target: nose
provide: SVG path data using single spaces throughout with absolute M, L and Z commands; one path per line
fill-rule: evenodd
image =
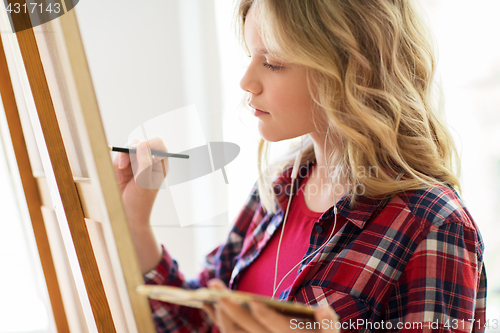
M 248 67 L 245 73 L 241 79 L 240 81 L 240 85 L 241 89 L 254 95 L 259 95 L 262 91 L 262 84 L 257 74 L 256 67 L 255 69 L 255 64 L 252 62 Z

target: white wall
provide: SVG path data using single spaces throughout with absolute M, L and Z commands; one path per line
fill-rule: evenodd
M 226 237 L 229 225 L 237 214 L 257 177 L 255 157 L 257 137 L 251 135 L 252 125 L 245 124 L 240 120 L 241 112 L 238 108 L 242 93 L 238 85 L 244 66 L 234 67 L 235 56 L 239 52 L 229 25 L 232 6 L 225 2 L 208 0 L 158 1 L 137 2 L 129 0 L 120 2 L 88 0 L 79 2 L 76 10 L 109 145 L 121 145 L 126 143 L 129 133 L 144 122 L 159 115 L 192 104 L 196 105 L 207 141 L 226 141 L 238 144 L 241 148 L 240 155 L 227 166 L 229 208 L 228 213 L 216 217 L 211 224 L 226 225 L 222 227 L 207 227 L 195 226 L 181 228 L 175 217 L 171 215 L 173 202 L 169 190 L 161 190 L 153 212 L 152 221 L 156 235 L 178 261 L 184 274 L 189 276 L 195 274 L 203 257 Z M 177 128 L 180 141 L 187 129 Z M 199 207 L 193 202 L 193 209 Z M 225 62 L 230 58 L 229 67 Z
M 441 78 L 445 97 L 445 109 L 451 129 L 462 157 L 462 197 L 479 227 L 485 242 L 485 262 L 488 278 L 488 296 L 487 317 L 491 320 L 496 319 L 498 323 L 496 332 L 500 332 L 500 266 L 497 261 L 500 256 L 500 245 L 498 238 L 500 227 L 498 221 L 500 201 L 500 44 L 496 41 L 500 28 L 500 21 L 497 16 L 500 11 L 500 2 L 496 0 L 482 0 L 473 2 L 462 0 L 425 0 L 424 2 L 439 49 L 438 69 Z

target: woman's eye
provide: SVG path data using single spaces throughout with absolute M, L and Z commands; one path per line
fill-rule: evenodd
M 266 62 L 264 62 L 263 65 L 264 67 L 268 68 L 273 71 L 276 71 L 280 69 L 282 67 L 280 66 L 275 66 L 270 64 Z

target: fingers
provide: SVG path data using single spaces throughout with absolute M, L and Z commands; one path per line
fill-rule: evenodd
M 164 143 L 162 139 L 160 137 L 157 137 L 147 140 L 148 144 L 151 149 L 160 151 L 167 152 L 167 148 Z
M 330 306 L 324 306 L 317 309 L 314 314 L 316 321 L 323 323 L 328 323 L 328 325 L 322 325 L 321 333 L 336 333 L 340 332 L 340 327 L 338 324 L 338 316 Z
M 166 151 L 167 150 L 161 138 L 154 138 L 149 140 L 138 142 L 135 148 L 136 150 L 135 154 L 130 154 L 130 161 L 137 186 L 143 189 L 150 189 L 157 190 L 163 187 L 164 179 L 166 178 L 168 170 L 168 158 L 156 156 L 152 155 L 152 151 Z
M 150 165 L 155 162 L 158 162 L 162 160 L 168 161 L 169 160 L 165 157 L 154 155 L 153 156 L 152 151 L 167 152 L 167 149 L 162 139 L 158 137 L 139 142 L 138 148 L 138 156 L 139 161 L 145 165 Z M 141 156 L 139 153 L 143 153 Z M 148 154 L 143 154 L 146 153 Z
M 265 333 L 269 332 L 278 333 L 292 331 L 291 318 L 283 315 L 269 308 L 263 303 L 256 301 L 249 302 L 250 312 L 227 297 L 219 298 L 218 304 L 214 307 L 204 304 L 204 309 L 215 324 L 221 328 L 223 333 L 236 332 L 250 332 Z M 316 322 L 320 323 L 320 330 L 314 329 L 311 332 L 328 333 L 336 333 L 340 332 L 339 321 L 338 316 L 330 306 L 325 306 L 315 310 L 314 316 Z M 227 288 L 221 280 L 213 279 L 207 282 L 210 289 L 223 290 Z
M 140 154 L 136 157 L 134 153 L 132 156 L 133 160 L 140 162 L 141 167 L 139 171 L 143 170 L 154 162 L 158 162 L 162 160 L 169 162 L 167 158 L 158 156 L 154 156 L 151 154 L 151 150 L 155 150 L 160 151 L 167 152 L 167 149 L 162 139 L 158 137 L 156 137 L 149 140 L 141 141 L 137 139 L 133 139 L 123 146 L 126 148 L 134 148 L 139 150 Z M 117 153 L 113 161 L 114 164 L 117 169 L 123 169 L 127 168 L 131 161 L 131 155 L 127 153 Z
M 120 169 L 124 169 L 129 165 L 130 161 L 129 154 L 123 153 L 118 153 L 118 159 L 117 157 L 118 163 L 118 168 Z
M 132 171 L 130 167 L 130 158 L 129 154 L 125 153 L 117 153 L 113 159 L 113 165 L 118 182 L 119 185 L 122 185 L 123 183 L 127 183 L 130 179 L 132 175 Z M 129 148 L 134 148 L 140 140 L 134 139 L 123 146 Z
M 274 333 L 278 333 L 292 331 L 291 318 L 282 315 L 275 311 L 270 309 L 260 302 L 253 301 L 249 303 L 253 316 L 258 319 L 262 326 Z M 315 329 L 311 330 L 314 332 L 327 333 L 336 333 L 340 332 L 340 328 L 338 325 L 338 317 L 331 307 L 327 306 L 316 309 L 314 316 L 315 316 L 315 321 L 320 324 L 320 332 Z
M 113 163 L 116 168 L 121 170 L 126 168 L 130 163 L 130 155 L 127 153 L 117 153 L 113 159 Z M 126 143 L 123 147 L 126 148 L 135 148 L 139 142 L 139 140 L 137 139 L 133 139 Z
M 214 315 L 214 320 L 217 324 L 216 325 L 220 327 L 222 333 L 226 333 L 245 332 L 237 325 L 234 322 L 222 308 L 219 303 L 214 306 L 213 317 Z M 227 289 L 224 283 L 220 280 L 216 279 L 208 280 L 208 287 L 211 289 L 222 290 Z
M 211 305 L 205 304 L 204 303 L 203 308 L 207 313 L 214 324 L 221 328 L 222 328 L 222 325 L 219 318 L 221 317 L 221 313 L 217 313 L 217 309 L 213 306 Z M 221 281 L 217 279 L 211 279 L 213 280 L 209 280 L 207 284 L 210 289 L 222 290 L 226 288 L 224 283 Z M 222 332 L 225 333 L 224 329 Z
M 257 319 L 261 325 L 261 326 L 265 327 L 270 331 L 274 333 L 279 333 L 290 330 L 291 326 L 290 321 L 291 318 L 282 315 L 273 310 L 266 307 L 263 303 L 255 301 L 249 302 L 249 304 L 253 317 Z
M 267 333 L 270 331 L 264 327 L 249 311 L 245 309 L 240 305 L 235 303 L 229 299 L 225 298 L 221 298 L 218 303 L 218 305 L 220 308 L 226 315 L 234 320 L 237 320 L 237 325 L 245 330 L 245 331 L 259 333 Z
M 214 309 L 214 316 L 218 326 L 221 327 L 222 331 L 227 333 L 232 332 L 243 332 L 268 333 L 269 331 L 264 328 L 252 315 L 249 311 L 245 309 L 240 305 L 233 302 L 227 298 L 220 298 Z M 222 290 L 228 289 L 222 281 L 218 279 L 213 279 L 208 281 L 208 285 L 209 289 Z
M 208 304 L 203 304 L 203 309 L 207 314 L 211 320 L 215 325 L 219 326 L 219 325 L 216 319 L 215 310 L 213 306 Z
M 248 331 L 244 330 L 232 320 L 226 312 L 220 307 L 220 303 L 218 303 L 215 307 L 215 316 L 222 333 L 241 333 L 246 332 Z
M 150 147 L 147 141 L 142 141 L 137 145 L 136 149 L 135 160 L 137 163 L 137 172 L 135 172 L 135 174 L 139 174 L 152 165 L 153 161 Z M 132 160 L 134 160 L 134 156 L 132 156 Z
M 218 279 L 214 278 L 214 279 L 209 280 L 207 284 L 210 289 L 222 290 L 227 289 L 228 289 L 224 283 L 224 282 Z
M 161 156 L 153 155 L 153 170 L 157 172 L 163 176 L 164 179 L 167 175 L 168 171 L 169 158 Z M 161 139 L 157 137 L 150 140 L 149 141 L 149 145 L 151 149 L 156 151 L 167 152 L 167 148 Z

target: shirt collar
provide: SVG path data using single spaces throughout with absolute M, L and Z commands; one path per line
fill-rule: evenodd
M 351 210 L 350 205 L 351 201 L 349 195 L 347 195 L 337 202 L 337 207 L 338 213 L 345 217 L 349 221 L 361 229 L 362 229 L 378 207 L 386 203 L 383 196 L 371 198 L 358 195 L 356 204 Z M 275 193 L 279 203 L 275 206 L 279 212 L 279 210 L 284 213 L 286 209 L 291 186 L 291 175 L 293 166 L 288 166 L 277 178 L 273 183 Z M 307 174 L 314 161 L 314 160 L 302 165 L 303 169 L 298 174 L 294 188 L 295 192 L 298 187 L 299 183 Z M 334 210 L 332 205 L 326 212 L 324 212 L 320 219 L 333 218 L 334 216 Z M 395 174 L 393 178 L 399 179 L 405 174 L 403 169 L 399 174 Z

